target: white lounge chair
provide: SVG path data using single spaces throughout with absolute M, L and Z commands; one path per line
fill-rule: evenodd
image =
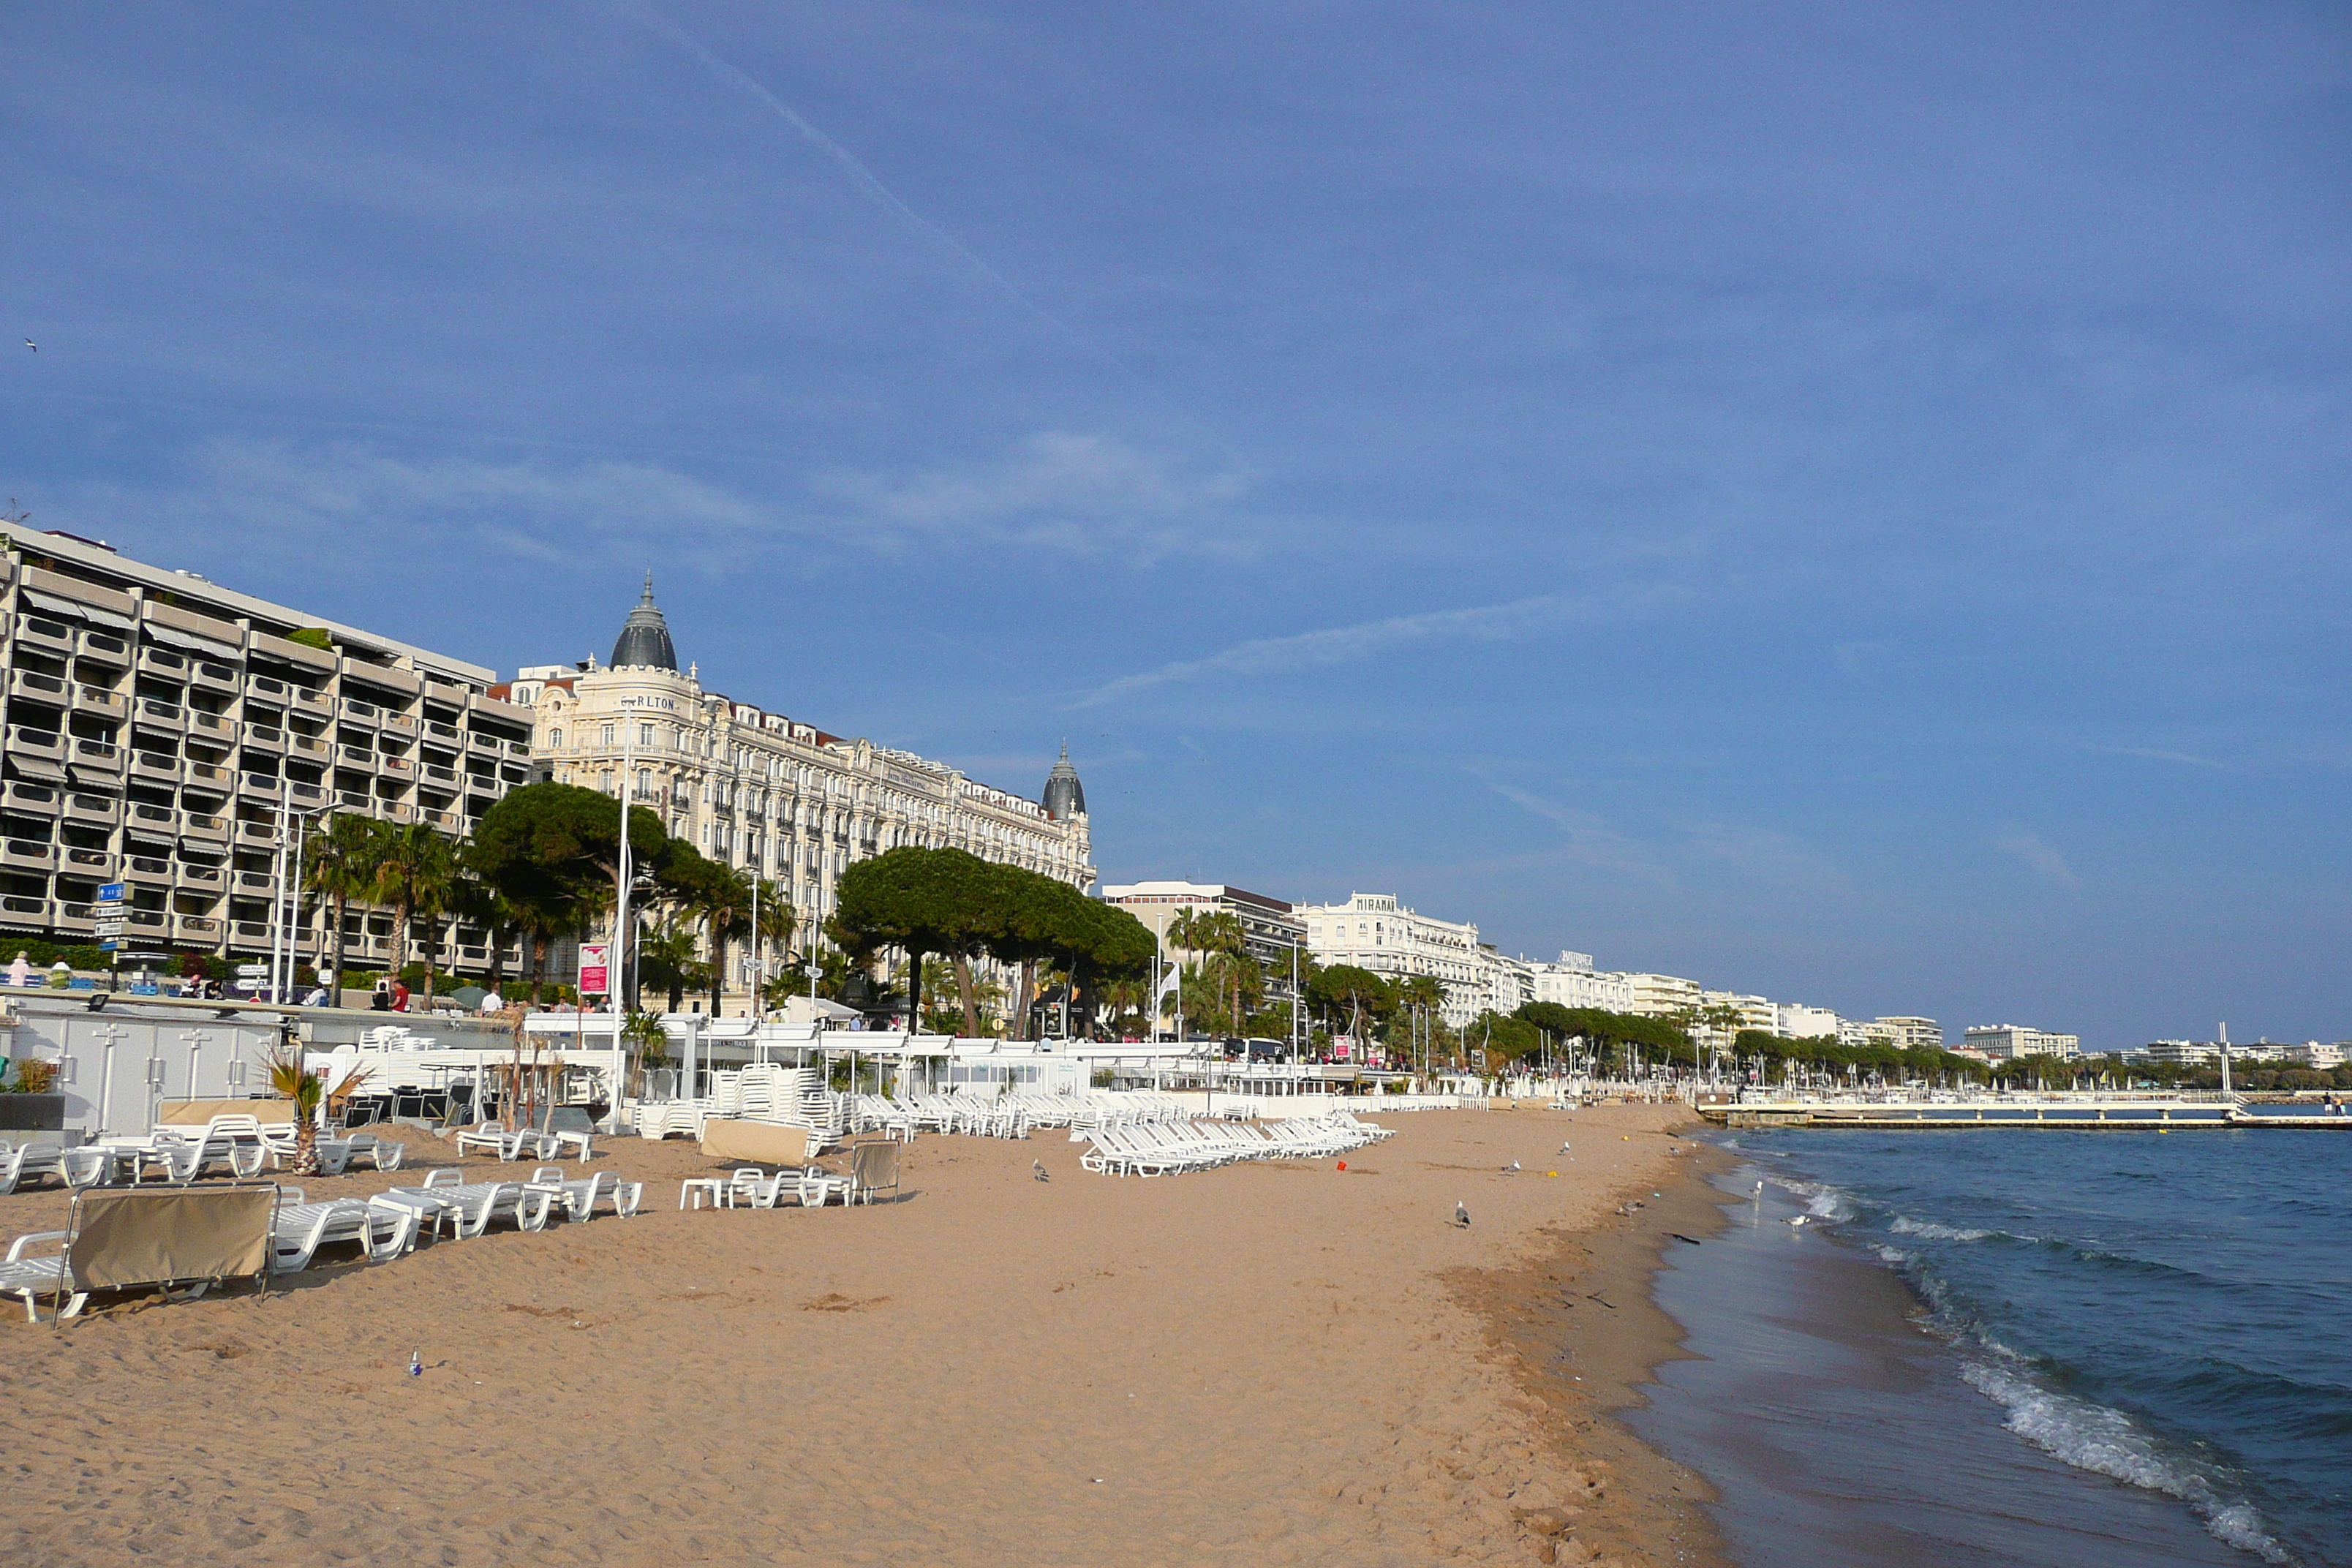
M 577 1224 L 591 1218 L 599 1199 L 610 1200 L 615 1217 L 630 1217 L 638 1212 L 643 1194 L 643 1182 L 622 1182 L 608 1171 L 578 1180 L 566 1179 L 561 1166 L 544 1166 L 535 1170 L 528 1189 L 548 1194 L 552 1202 L 562 1204 L 570 1221 Z
M 0 1296 L 14 1295 L 23 1299 L 29 1321 L 37 1321 L 37 1300 L 45 1294 L 62 1300 L 71 1292 L 71 1277 L 64 1248 L 68 1233 L 63 1230 L 30 1234 L 17 1237 L 0 1264 Z M 76 1296 L 71 1305 L 78 1310 L 81 1298 Z
M 271 1235 L 271 1272 L 296 1272 L 308 1267 L 320 1246 L 358 1242 L 369 1261 L 387 1261 L 412 1249 L 423 1215 L 415 1207 L 377 1206 L 358 1199 L 341 1199 L 317 1204 L 308 1203 L 300 1188 L 282 1187 Z
M 50 1174 L 65 1179 L 64 1161 L 65 1150 L 61 1143 L 27 1142 L 13 1147 L 0 1143 L 0 1196 L 11 1194 L 22 1184 L 37 1182 Z

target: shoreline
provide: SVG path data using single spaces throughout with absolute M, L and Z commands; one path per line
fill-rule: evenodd
M 1689 1136 L 1701 1129 L 1695 1118 L 1664 1136 L 1678 1141 L 1677 1166 L 1651 1184 L 1621 1184 L 1603 1216 L 1580 1227 L 1548 1227 L 1537 1256 L 1454 1280 L 1455 1294 L 1485 1321 L 1490 1351 L 1505 1360 L 1517 1386 L 1535 1405 L 1574 1479 L 1569 1507 L 1534 1512 L 1522 1520 L 1542 1563 L 1670 1563 L 1730 1568 L 1728 1549 L 1711 1510 L 1720 1500 L 1709 1481 L 1633 1431 L 1623 1414 L 1646 1404 L 1659 1367 L 1687 1357 L 1685 1328 L 1655 1302 L 1654 1287 L 1678 1232 L 1706 1244 L 1727 1225 L 1710 1178 L 1736 1163 L 1728 1153 Z M 1628 1199 L 1644 1205 L 1629 1215 L 1615 1212 Z

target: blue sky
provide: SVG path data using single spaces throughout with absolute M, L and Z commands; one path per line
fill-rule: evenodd
M 2340 5 L 1884 4 L 1276 7 L 738 5 L 334 8 L 11 7 L 0 100 L 0 486 L 47 524 L 502 668 L 604 653 L 649 562 L 683 653 L 727 692 L 1034 792 L 1065 734 L 1085 776 L 1107 877 L 1199 876 L 1306 900 L 1383 889 L 1538 957 L 1561 949 L 1836 1009 L 2076 1029 L 2094 1046 L 2182 1034 L 2352 1036 L 2347 637 L 2352 22 Z

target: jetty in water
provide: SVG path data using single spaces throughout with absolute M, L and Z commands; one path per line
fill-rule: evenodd
M 2319 1100 L 2252 1102 L 2236 1099 L 2191 1100 L 2088 1094 L 1989 1098 L 1751 1099 L 1695 1107 L 1707 1121 L 1734 1130 L 1790 1127 L 1895 1131 L 2011 1129 L 2169 1132 L 2175 1131 L 2259 1128 L 2352 1131 L 2352 1105 Z

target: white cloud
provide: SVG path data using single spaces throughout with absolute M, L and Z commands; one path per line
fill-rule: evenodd
M 2011 829 L 1996 836 L 1993 841 L 1996 847 L 2023 863 L 2053 884 L 2073 890 L 2080 889 L 2083 881 L 2059 852 L 2029 830 Z
M 1047 431 L 996 459 L 897 476 L 836 468 L 795 496 L 759 496 L 658 462 L 530 457 L 501 461 L 457 456 L 415 458 L 357 442 L 307 446 L 229 438 L 201 447 L 176 481 L 134 493 L 116 486 L 88 491 L 64 508 L 100 518 L 144 514 L 184 534 L 245 542 L 259 531 L 297 548 L 321 547 L 352 530 L 410 550 L 453 544 L 554 563 L 593 555 L 677 563 L 713 573 L 739 570 L 761 553 L 819 542 L 889 553 L 910 547 L 1013 546 L 1142 559 L 1181 553 L 1238 555 L 1254 548 L 1231 510 L 1247 486 L 1237 473 L 1197 473 L 1107 437 Z
M 1213 676 L 1257 675 L 1347 663 L 1403 644 L 1461 640 L 1505 642 L 1547 631 L 1577 616 L 1582 604 L 1565 595 L 1545 595 L 1495 605 L 1454 610 L 1419 613 L 1280 637 L 1246 640 L 1196 659 L 1171 662 L 1156 669 L 1116 679 L 1087 695 L 1076 706 L 1090 706 L 1146 689 Z

